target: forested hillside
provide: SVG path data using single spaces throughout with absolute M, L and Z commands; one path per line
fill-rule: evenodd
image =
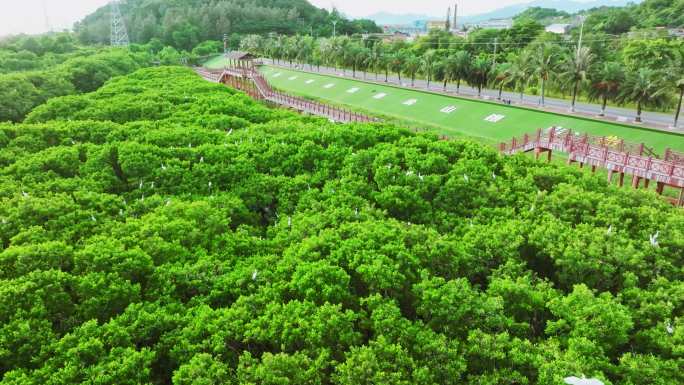
M 305 0 L 124 0 L 120 7 L 127 25 L 130 38 L 137 43 L 146 43 L 153 38 L 159 39 L 165 44 L 181 49 L 190 50 L 204 40 L 221 40 L 225 33 L 233 35 L 280 33 L 284 34 L 313 33 L 318 36 L 329 36 L 332 32 L 332 20 L 338 20 L 337 33 L 348 34 L 381 31 L 373 22 L 366 20 L 349 21 L 337 14 L 315 7 Z M 103 7 L 74 26 L 80 40 L 85 43 L 105 43 L 109 41 L 110 11 L 109 7 Z
M 341 125 L 266 107 L 233 90 L 203 81 L 186 68 L 160 66 L 113 79 L 95 93 L 55 98 L 34 110 L 23 124 L 0 124 L 0 384 L 141 384 L 560 384 L 565 376 L 594 376 L 609 384 L 683 384 L 684 347 L 684 215 L 647 192 L 618 189 L 577 169 L 538 163 L 524 156 L 502 157 L 493 150 L 467 141 L 447 141 L 382 124 Z
M 15 64 L 17 71 L 0 75 L 0 122 L 9 121 L 22 121 L 28 112 L 38 105 L 54 97 L 94 91 L 104 84 L 104 82 L 112 77 L 130 73 L 145 66 L 151 65 L 151 57 L 146 52 L 136 53 L 124 50 L 105 48 L 86 48 L 69 55 L 47 55 L 43 56 L 45 63 L 53 60 L 62 62 L 55 65 L 47 65 L 39 64 L 35 70 L 31 70 L 38 58 L 31 59 L 31 51 L 21 51 L 16 53 L 0 50 L 0 63 L 5 57 L 5 63 L 11 62 Z

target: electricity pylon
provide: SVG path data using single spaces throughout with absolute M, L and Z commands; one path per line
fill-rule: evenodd
M 110 41 L 112 46 L 127 47 L 129 44 L 129 39 L 125 23 L 118 5 L 118 1 L 115 0 L 110 2 L 111 14 L 111 37 Z

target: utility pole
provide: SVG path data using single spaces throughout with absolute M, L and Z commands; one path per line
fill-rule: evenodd
M 583 32 L 585 17 L 583 16 L 578 16 L 580 17 L 581 25 L 579 37 L 578 41 L 577 56 L 579 56 L 579 53 L 581 48 L 582 42 Z
M 497 57 L 498 41 L 498 37 L 495 37 L 494 42 L 494 54 L 493 67 L 494 69 L 497 63 Z
M 338 21 L 337 20 L 333 20 L 332 22 L 333 26 L 333 38 L 337 37 L 336 36 L 336 25 Z
M 49 21 L 46 3 L 46 0 L 42 0 L 42 4 L 44 16 L 46 31 L 46 32 L 51 33 L 53 32 L 51 25 Z

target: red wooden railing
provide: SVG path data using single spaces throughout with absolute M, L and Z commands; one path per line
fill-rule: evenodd
M 655 181 L 676 187 L 684 188 L 684 155 L 668 149 L 662 159 L 647 154 L 646 147 L 642 144 L 628 143 L 621 139 L 606 137 L 596 137 L 574 134 L 569 130 L 559 133 L 554 127 L 547 130 L 539 130 L 533 135 L 526 134 L 520 138 L 514 138 L 509 142 L 501 143 L 499 148 L 502 153 L 511 154 L 530 151 L 539 149 L 560 151 L 568 154 L 569 161 L 573 161 L 597 167 L 602 167 L 612 172 L 631 174 L 637 177 Z

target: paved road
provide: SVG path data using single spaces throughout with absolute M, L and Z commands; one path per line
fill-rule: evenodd
M 684 122 L 680 120 L 677 130 L 672 129 L 674 116 L 670 114 L 643 111 L 642 115 L 643 125 L 666 131 L 684 131 Z M 309 65 L 299 66 L 295 64 L 291 65 L 283 60 L 277 63 L 269 59 L 263 59 L 266 64 L 272 64 L 287 68 L 295 68 L 306 71 L 317 73 L 341 76 L 352 78 L 352 71 L 320 66 L 320 71 L 315 68 L 311 69 Z M 606 110 L 606 120 L 632 123 L 637 112 L 632 109 L 608 106 Z M 505 92 L 501 93 L 503 99 L 510 99 L 513 104 L 519 104 L 532 107 L 539 107 L 540 97 L 532 95 L 524 95 L 521 102 L 519 93 Z M 571 103 L 569 100 L 565 100 L 546 97 L 545 102 L 546 109 L 570 114 Z M 597 116 L 600 112 L 601 107 L 597 104 L 577 102 L 575 109 L 578 115 Z M 462 83 L 458 94 L 464 96 L 477 97 L 477 89 Z M 376 81 L 376 74 L 357 71 L 355 79 Z M 486 99 L 497 99 L 499 90 L 483 89 L 482 97 Z M 443 84 L 439 82 L 431 82 L 428 90 L 440 92 L 444 92 Z M 427 89 L 427 81 L 417 78 L 413 88 L 422 89 Z M 456 95 L 456 85 L 451 83 L 447 85 L 446 93 Z M 397 75 L 390 74 L 387 81 L 391 84 L 400 84 Z M 402 78 L 402 86 L 412 88 L 410 79 Z M 385 74 L 381 74 L 377 76 L 378 82 L 384 82 Z

